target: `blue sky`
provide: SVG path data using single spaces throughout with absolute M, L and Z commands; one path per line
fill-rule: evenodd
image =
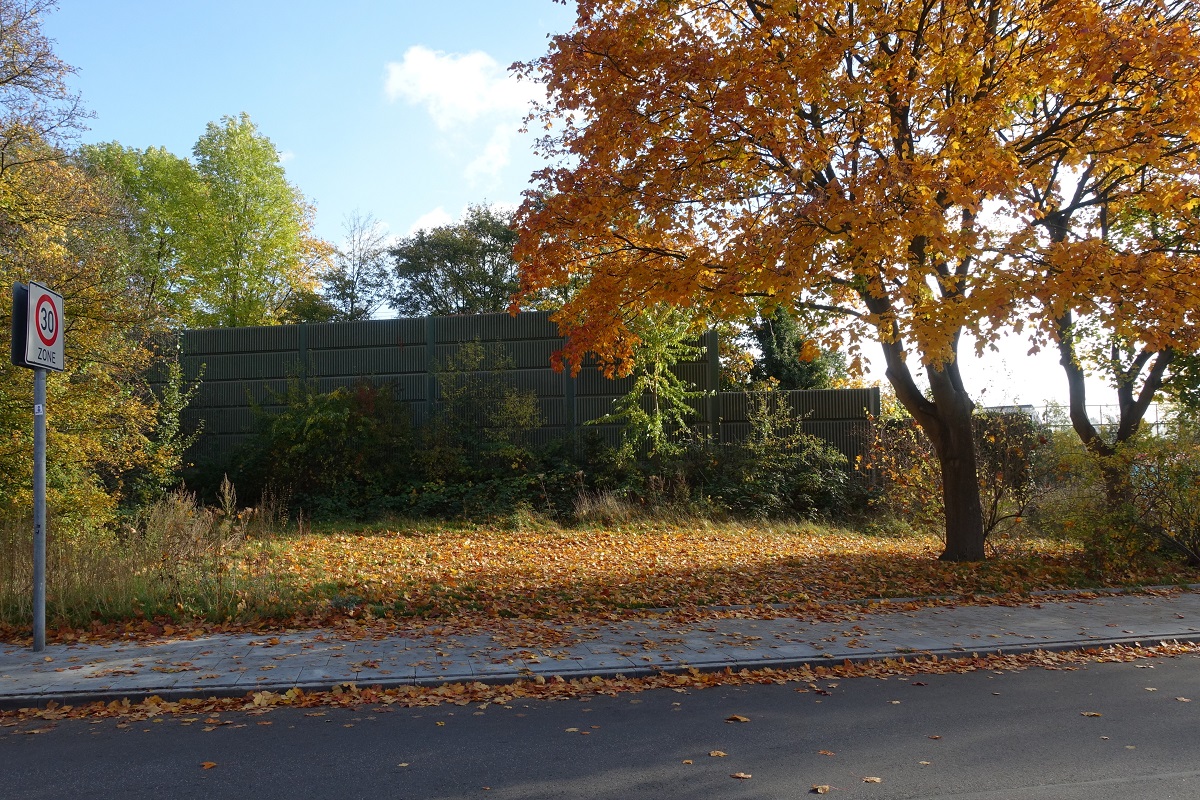
M 283 156 L 289 180 L 317 205 L 317 232 L 328 240 L 339 241 L 345 216 L 356 210 L 376 216 L 394 235 L 456 219 L 469 202 L 516 203 L 538 161 L 530 152 L 531 137 L 517 135 L 522 113 L 539 88 L 507 74 L 511 62 L 534 58 L 546 51 L 548 34 L 569 29 L 574 10 L 547 0 L 435 3 L 412 0 L 343 0 L 339 3 L 206 0 L 64 0 L 43 24 L 60 57 L 79 71 L 72 81 L 95 116 L 82 138 L 87 142 L 115 140 L 132 147 L 161 146 L 186 157 L 208 122 L 246 111 Z
M 61 0 L 61 7 L 43 22 L 59 56 L 79 70 L 73 81 L 94 116 L 83 142 L 117 141 L 135 147 L 161 146 L 186 157 L 208 122 L 246 111 L 282 154 L 288 177 L 317 207 L 317 234 L 334 242 L 341 240 L 344 219 L 354 211 L 374 215 L 395 237 L 457 219 L 470 202 L 516 203 L 540 162 L 530 151 L 532 136 L 517 134 L 522 115 L 539 88 L 511 77 L 507 66 L 545 53 L 548 34 L 567 31 L 573 20 L 573 8 L 546 0 L 460 0 L 441 4 L 411 0 L 343 0 L 336 4 L 306 0 Z M 968 342 L 962 347 L 964 375 L 983 405 L 1065 401 L 1065 379 L 1052 351 L 1029 358 L 1025 341 L 1010 338 L 997 353 L 976 359 Z M 1091 402 L 1112 402 L 1112 394 L 1096 381 L 1088 388 Z M 870 378 L 884 380 L 879 358 Z

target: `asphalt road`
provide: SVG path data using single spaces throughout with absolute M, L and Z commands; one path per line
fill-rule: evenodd
M 1200 797 L 1200 658 L 1187 657 L 1091 666 L 1074 671 L 1031 671 L 819 682 L 823 694 L 798 684 L 677 691 L 667 690 L 555 702 L 515 702 L 512 707 L 443 706 L 425 709 L 280 709 L 264 715 L 220 714 L 221 726 L 205 722 L 213 715 L 131 723 L 100 721 L 27 722 L 0 730 L 0 797 L 19 798 L 379 798 L 793 798 L 813 796 L 813 785 L 827 785 L 829 797 L 1000 800 Z M 735 714 L 750 721 L 727 722 Z

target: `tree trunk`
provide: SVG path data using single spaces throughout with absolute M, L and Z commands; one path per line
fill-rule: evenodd
M 1120 355 L 1114 347 L 1110 363 L 1118 399 L 1119 416 L 1116 434 L 1111 442 L 1105 440 L 1087 416 L 1085 375 L 1075 352 L 1074 314 L 1069 310 L 1055 320 L 1060 362 L 1067 376 L 1069 395 L 1069 409 L 1072 426 L 1088 451 L 1100 459 L 1107 508 L 1114 512 L 1129 503 L 1132 491 L 1128 466 L 1116 459 L 1120 447 L 1135 436 L 1156 393 L 1162 387 L 1165 374 L 1175 355 L 1171 347 L 1158 351 L 1142 350 L 1126 365 L 1120 364 Z M 1148 370 L 1140 390 L 1135 392 L 1136 381 L 1148 365 Z
M 884 343 L 885 358 L 888 364 L 887 376 L 901 402 L 931 441 L 938 459 L 942 477 L 945 518 L 945 548 L 939 559 L 959 563 L 985 560 L 983 513 L 978 480 L 972 416 L 974 405 L 964 388 L 956 360 L 928 371 L 933 398 L 932 402 L 924 396 L 916 385 L 901 354 L 899 342 Z
M 983 516 L 978 478 L 972 415 L 974 404 L 963 390 L 956 363 L 945 364 L 942 370 L 930 369 L 929 375 L 938 417 L 926 429 L 938 457 L 942 475 L 943 495 L 946 523 L 946 546 L 939 559 L 949 561 L 980 561 L 985 559 Z

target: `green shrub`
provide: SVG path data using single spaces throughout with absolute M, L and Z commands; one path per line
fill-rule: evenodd
M 1174 420 L 1166 436 L 1144 436 L 1134 440 L 1133 447 L 1117 455 L 1127 464 L 1130 489 L 1129 500 L 1133 517 L 1142 531 L 1169 551 L 1179 554 L 1192 566 L 1200 566 L 1200 424 L 1194 419 L 1185 417 Z
M 270 490 L 290 496 L 293 503 L 317 517 L 367 514 L 385 498 L 417 478 L 413 465 L 415 458 L 414 435 L 406 407 L 395 399 L 391 390 L 364 382 L 350 389 L 341 387 L 323 394 L 307 383 L 293 382 L 288 389 L 283 408 L 273 412 L 259 412 L 259 431 L 239 456 L 236 482 L 255 498 Z
M 479 342 L 464 344 L 436 374 L 440 394 L 430 419 L 420 433 L 420 458 L 425 480 L 465 483 L 474 481 L 513 477 L 535 468 L 538 458 L 533 448 L 532 434 L 543 423 L 534 391 L 517 389 L 505 377 L 503 371 L 511 365 L 502 351 L 485 349 Z
M 1089 573 L 1096 579 L 1111 578 L 1162 555 L 1180 556 L 1192 566 L 1200 566 L 1200 426 L 1190 417 L 1179 417 L 1160 435 L 1143 433 L 1123 444 L 1113 456 L 1103 458 L 1088 452 L 1070 428 L 1054 432 L 1034 463 L 1034 483 L 1041 488 L 1028 518 L 1040 532 L 1069 538 L 1082 546 Z M 1125 475 L 1126 487 L 1116 502 L 1106 489 L 1106 476 Z
M 740 442 L 715 444 L 696 439 L 685 454 L 683 475 L 692 488 L 694 498 L 737 517 L 764 517 L 797 516 L 842 510 L 848 485 L 847 460 L 843 454 L 821 439 L 804 433 L 800 421 L 785 407 L 781 396 L 769 392 L 750 396 L 749 418 L 751 423 L 749 435 Z

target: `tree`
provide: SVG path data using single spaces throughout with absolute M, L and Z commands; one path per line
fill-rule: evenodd
M 279 320 L 293 292 L 316 287 L 316 275 L 329 256 L 329 247 L 312 234 L 313 210 L 298 190 L 288 182 L 274 144 L 259 132 L 246 113 L 227 117 L 209 125 L 194 147 L 195 167 L 206 189 L 206 200 L 200 222 L 194 268 L 205 291 L 193 314 L 196 324 L 229 327 L 271 324 Z
M 392 297 L 393 290 L 390 265 L 388 261 L 387 235 L 381 225 L 369 214 L 364 216 L 355 211 L 344 223 L 345 236 L 341 247 L 334 253 L 332 266 L 322 277 L 322 295 L 334 311 L 333 319 L 343 321 L 367 320 Z
M 97 145 L 84 145 L 79 152 L 80 163 L 99 179 L 111 182 L 113 193 L 121 199 L 121 228 L 125 237 L 130 270 L 137 279 L 133 289 L 141 305 L 153 315 L 176 327 L 191 325 L 199 304 L 212 295 L 211 287 L 204 286 L 198 255 L 203 246 L 202 223 L 206 212 L 207 190 L 198 173 L 189 161 L 162 148 L 135 149 L 111 142 Z
M 1034 317 L 1043 340 L 1047 338 L 1057 347 L 1067 380 L 1071 424 L 1087 449 L 1102 459 L 1109 504 L 1115 506 L 1125 501 L 1128 466 L 1111 457 L 1137 434 L 1146 411 L 1158 391 L 1172 380 L 1172 364 L 1182 365 L 1200 346 L 1196 313 L 1200 308 L 1200 266 L 1196 212 L 1200 197 L 1196 181 L 1198 99 L 1190 69 L 1195 66 L 1200 17 L 1193 2 L 1155 6 L 1130 3 L 1108 10 L 1115 23 L 1132 29 L 1077 57 L 1090 60 L 1087 73 L 1106 77 L 1098 86 L 1061 81 L 1023 100 L 1017 114 L 1019 126 L 1047 132 L 1027 140 L 1029 165 L 1016 206 L 1035 220 L 1009 247 L 1030 267 L 1030 288 L 1038 304 Z M 1114 431 L 1106 438 L 1087 416 L 1084 368 L 1090 363 L 1108 377 L 1116 390 L 1119 413 Z
M 402 316 L 470 314 L 505 312 L 518 288 L 517 267 L 512 255 L 517 233 L 512 228 L 512 214 L 492 206 L 475 205 L 469 207 L 463 220 L 456 224 L 421 230 L 399 242 L 390 252 L 394 260 L 398 286 L 390 304 Z
M 761 317 L 750 325 L 750 330 L 761 353 L 749 375 L 756 381 L 773 380 L 778 388 L 785 390 L 834 388 L 834 381 L 846 373 L 845 358 L 836 352 L 820 349 L 813 338 L 783 306 L 777 306 L 770 314 Z
M 617 363 L 632 350 L 628 321 L 659 304 L 701 308 L 719 318 L 745 318 L 750 302 L 766 300 L 837 315 L 855 367 L 865 338 L 879 343 L 896 396 L 928 436 L 940 464 L 946 520 L 945 560 L 982 560 L 984 535 L 971 416 L 974 406 L 957 364 L 961 335 L 970 331 L 984 348 L 1025 310 L 1031 290 L 1028 251 L 1046 227 L 1021 190 L 1046 179 L 1047 159 L 1086 169 L 1087 157 L 1133 169 L 1167 135 L 1183 143 L 1199 128 L 1184 119 L 1199 106 L 1185 82 L 1196 65 L 1195 7 L 1190 1 L 1163 6 L 1144 0 L 1067 0 L 1038 4 L 1012 0 L 870 0 L 866 2 L 737 0 L 657 2 L 581 0 L 574 29 L 553 39 L 548 55 L 516 67 L 522 77 L 546 80 L 549 100 L 531 116 L 550 130 L 539 147 L 551 161 L 517 215 L 524 293 L 575 281 L 582 286 L 556 317 L 572 334 L 566 352 L 573 365 L 589 350 Z M 1101 298 L 1102 270 L 1094 263 L 1075 281 L 1048 284 Z M 1138 125 L 1142 108 L 1171 107 L 1177 114 L 1166 128 Z M 1047 115 L 1027 111 L 1048 90 L 1056 93 Z M 927 372 L 929 396 L 916 383 L 915 366 Z M 1055 144 L 1066 133 L 1072 144 L 1055 155 Z M 1151 79 L 1166 72 L 1182 79 L 1170 84 Z
M 86 116 L 77 94 L 70 91 L 65 80 L 76 71 L 56 56 L 51 41 L 41 31 L 41 18 L 57 8 L 57 0 L 6 0 L 0 7 L 0 138 L 0 173 L 28 164 L 58 158 L 54 151 L 39 147 L 29 147 L 31 142 L 55 143 L 78 130 L 82 118 Z
M 622 423 L 622 456 L 634 459 L 643 449 L 648 456 L 669 454 L 672 450 L 671 433 L 687 429 L 687 419 L 695 413 L 689 402 L 705 395 L 695 390 L 693 385 L 673 372 L 672 368 L 683 361 L 694 359 L 703 353 L 703 348 L 693 343 L 701 330 L 694 319 L 674 308 L 664 307 L 648 311 L 629 325 L 637 340 L 631 360 L 633 384 L 629 392 L 614 401 L 614 411 L 595 420 L 594 424 L 617 422 Z
M 0 2 L 0 279 L 5 285 L 39 279 L 64 295 L 66 356 L 65 371 L 47 379 L 47 485 L 50 510 L 85 526 L 101 525 L 113 510 L 125 473 L 148 460 L 147 439 L 155 424 L 155 401 L 140 378 L 150 353 L 144 344 L 156 321 L 129 297 L 138 277 L 129 273 L 114 206 L 106 192 L 68 158 L 64 148 L 80 115 L 78 100 L 65 86 L 71 69 L 54 55 L 40 27 L 42 16 L 54 8 L 54 2 Z M 0 427 L 5 433 L 0 449 L 0 514 L 25 516 L 32 500 L 32 380 L 28 370 L 0 364 Z M 9 305 L 4 302 L 0 314 L 9 315 Z
M 313 209 L 294 186 L 288 183 L 275 147 L 244 114 L 209 124 L 194 148 L 195 163 L 160 148 L 135 149 L 114 142 L 81 147 L 80 162 L 107 181 L 123 199 L 122 228 L 127 239 L 131 270 L 138 278 L 135 290 L 142 304 L 177 327 L 267 325 L 319 312 L 322 304 L 316 294 L 318 273 L 325 269 L 332 247 L 312 235 Z

